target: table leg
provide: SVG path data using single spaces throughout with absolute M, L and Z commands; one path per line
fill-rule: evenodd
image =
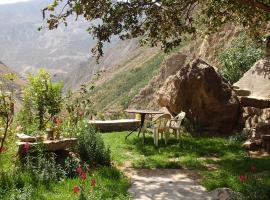
M 140 136 L 140 134 L 142 129 L 144 125 L 145 119 L 145 115 L 147 114 L 141 114 L 141 125 L 138 135 L 139 138 Z M 143 144 L 145 140 L 145 134 L 143 134 Z
M 145 121 L 145 114 L 141 114 L 141 120 L 140 125 L 131 131 L 125 138 L 126 141 L 127 139 L 135 130 L 139 129 L 138 138 L 140 134 L 140 133 Z

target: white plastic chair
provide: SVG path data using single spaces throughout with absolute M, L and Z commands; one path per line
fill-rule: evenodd
M 147 123 L 145 128 L 144 130 L 149 133 L 152 133 L 154 137 L 154 143 L 157 147 L 158 146 L 159 134 L 163 135 L 164 133 L 165 137 L 165 144 L 167 144 L 167 141 L 169 133 L 169 126 L 167 125 L 171 118 L 171 115 L 169 114 L 165 114 L 161 115 L 154 120 Z
M 173 133 L 177 139 L 178 139 L 182 129 L 182 125 L 181 127 L 182 122 L 186 115 L 186 113 L 184 112 L 180 112 L 176 117 L 170 120 L 169 129 L 173 131 Z

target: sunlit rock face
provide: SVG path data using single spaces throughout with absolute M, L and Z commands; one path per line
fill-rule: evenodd
M 177 74 L 168 78 L 163 86 L 158 93 L 158 101 L 160 106 L 167 107 L 170 112 L 175 115 L 183 111 L 187 113 L 187 118 L 196 123 L 200 130 L 203 131 L 215 134 L 223 134 L 230 133 L 236 127 L 239 117 L 240 111 L 240 107 L 238 99 L 235 93 L 232 89 L 231 85 L 224 80 L 222 78 L 215 68 L 200 59 L 195 59 L 195 60 L 187 64 L 180 69 Z

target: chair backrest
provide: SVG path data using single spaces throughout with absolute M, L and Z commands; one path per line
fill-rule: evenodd
M 173 119 L 176 119 L 177 120 L 175 124 L 177 127 L 180 127 L 184 118 L 185 118 L 186 114 L 185 112 L 181 112 Z
M 161 115 L 153 121 L 156 123 L 158 129 L 159 128 L 164 128 L 166 127 L 168 122 L 171 118 L 171 115 L 169 114 L 163 114 Z

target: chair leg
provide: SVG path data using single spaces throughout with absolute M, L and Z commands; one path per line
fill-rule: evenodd
M 165 133 L 165 145 L 167 145 L 168 138 L 169 134 L 167 133 Z
M 154 140 L 155 146 L 158 146 L 158 142 L 159 138 L 158 130 L 155 130 L 154 133 Z

